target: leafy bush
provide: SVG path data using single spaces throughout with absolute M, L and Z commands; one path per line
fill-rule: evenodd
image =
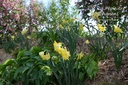
M 1 82 L 3 82 L 3 84 L 15 84 L 20 82 L 25 85 L 31 85 L 29 84 L 36 85 L 34 84 L 39 85 L 45 85 L 49 82 L 50 84 L 50 77 L 47 73 L 48 71 L 50 72 L 52 71 L 48 68 L 46 68 L 46 64 L 49 62 L 45 61 L 42 61 L 41 57 L 37 54 L 41 51 L 41 48 L 37 47 L 34 47 L 29 50 L 31 51 L 26 51 L 24 50 L 19 52 L 17 58 L 15 59 L 10 59 L 6 60 L 2 65 L 1 63 L 0 73 L 1 71 Z M 50 75 L 52 75 L 51 73 Z

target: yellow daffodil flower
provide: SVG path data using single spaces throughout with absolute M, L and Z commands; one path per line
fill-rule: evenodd
M 64 28 L 60 23 L 59 28 L 64 29 Z
M 69 25 L 67 29 L 70 31 L 71 27 L 70 29 Z
M 103 32 L 106 31 L 106 27 L 105 27 L 100 24 L 97 25 L 99 31 Z
M 84 27 L 83 24 L 80 24 L 79 27 L 80 30 L 83 30 Z
M 58 53 L 61 55 L 64 60 L 69 60 L 70 54 L 70 52 L 66 50 L 68 49 L 62 47 L 58 49 Z
M 78 19 L 78 18 L 75 17 L 70 19 L 74 21 Z
M 60 54 L 62 54 L 62 53 L 64 49 L 63 47 L 60 48 L 56 51 Z
M 63 24 L 66 24 L 67 22 L 64 18 L 62 21 Z
M 79 60 L 84 56 L 83 52 L 79 52 L 81 53 L 77 54 L 78 58 L 77 56 L 77 60 Z
M 48 53 L 44 53 L 46 52 L 43 51 L 39 52 L 39 54 L 43 60 L 49 60 L 50 58 L 50 54 Z
M 13 41 L 15 37 L 13 36 L 11 36 L 11 37 Z
M 21 35 L 25 35 L 27 32 L 28 31 L 27 28 L 24 28 L 21 33 L 23 34 Z
M 53 46 L 54 44 L 54 50 L 60 54 L 64 60 L 68 60 L 70 56 L 70 52 L 68 51 L 67 51 L 66 47 L 62 47 L 62 43 L 59 42 L 58 44 L 55 40 Z
M 121 29 L 115 25 L 114 26 L 114 32 L 117 33 L 122 33 L 123 32 L 122 29 Z
M 31 37 L 29 36 L 26 37 L 29 39 L 31 39 Z
M 69 60 L 70 54 L 69 50 L 68 52 L 67 49 L 62 49 L 61 54 L 63 59 L 65 60 Z
M 17 35 L 17 32 L 15 32 L 15 35 Z
M 92 14 L 92 18 L 95 19 L 99 19 L 100 13 L 101 12 L 93 12 Z
M 59 42 L 58 44 L 55 40 L 53 45 L 54 46 L 54 50 L 57 52 L 58 52 L 62 46 L 62 43 Z
M 85 43 L 88 44 L 90 43 L 89 40 L 86 40 Z

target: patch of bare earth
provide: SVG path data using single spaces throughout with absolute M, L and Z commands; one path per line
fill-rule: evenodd
M 7 58 L 8 59 L 12 58 L 10 54 L 6 53 L 3 49 L 0 49 L 0 63 L 4 62 Z

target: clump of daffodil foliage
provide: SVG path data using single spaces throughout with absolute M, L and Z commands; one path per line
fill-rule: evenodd
M 96 11 L 94 12 L 93 12 L 91 17 L 93 18 L 97 25 L 95 26 L 91 26 L 93 30 L 94 31 L 90 31 L 90 28 L 88 28 L 90 34 L 94 32 L 95 30 L 95 34 L 93 35 L 93 39 L 90 38 L 88 41 L 86 40 L 85 44 L 86 42 L 90 48 L 90 49 L 95 55 L 95 59 L 97 62 L 101 59 L 105 59 L 107 56 L 108 51 L 110 51 L 111 50 L 113 54 L 114 59 L 115 61 L 116 69 L 119 69 L 121 65 L 123 55 L 124 49 L 125 51 L 124 46 L 126 47 L 127 43 L 125 43 L 127 39 L 128 35 L 127 37 L 126 32 L 127 31 L 121 24 L 122 23 L 118 24 L 120 23 L 115 23 L 118 25 L 114 25 L 116 24 L 112 21 L 111 21 L 108 23 L 103 23 L 103 21 L 101 20 L 103 16 L 102 13 Z M 110 23 L 114 23 L 115 24 L 110 24 Z M 86 25 L 88 22 L 85 23 L 85 24 Z M 90 43 L 88 43 L 89 40 Z M 122 28 L 120 27 L 122 26 Z

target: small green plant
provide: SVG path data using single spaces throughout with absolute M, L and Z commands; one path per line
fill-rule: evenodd
M 103 32 L 101 32 L 98 30 L 97 29 L 97 33 L 91 36 L 94 36 L 90 38 L 88 38 L 88 43 L 86 40 L 85 42 L 88 46 L 91 52 L 91 53 L 95 54 L 95 56 L 94 60 L 97 62 L 100 60 L 106 59 L 107 57 L 107 51 L 111 49 L 108 49 L 108 44 Z
M 90 54 L 82 58 L 81 63 L 79 67 L 80 67 L 81 70 L 80 74 L 81 72 L 81 76 L 79 77 L 84 77 L 86 74 L 86 77 L 87 77 L 90 79 L 93 79 L 96 75 L 98 71 L 98 68 L 99 70 L 98 64 L 95 60 L 95 54 Z M 82 72 L 86 70 L 86 73 Z M 86 78 L 84 78 L 86 79 L 88 78 Z
M 116 26 L 114 26 L 114 29 L 112 34 L 109 34 L 111 33 L 106 34 L 106 38 L 113 53 L 113 58 L 114 56 L 115 64 L 118 71 L 121 66 L 122 62 L 123 53 L 125 49 L 124 49 L 123 45 L 126 46 L 125 41 L 126 43 L 127 37 L 123 31 L 122 30 L 122 29 Z

